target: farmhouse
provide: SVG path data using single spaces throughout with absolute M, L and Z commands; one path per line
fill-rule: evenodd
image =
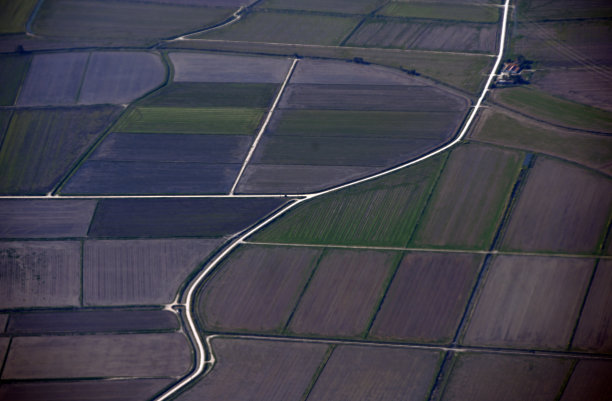
M 522 64 L 518 61 L 509 61 L 504 63 L 502 69 L 495 82 L 497 86 L 503 86 L 519 84 L 523 82 L 521 75 L 522 69 Z

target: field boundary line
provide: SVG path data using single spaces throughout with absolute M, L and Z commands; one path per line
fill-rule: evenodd
M 156 398 L 155 401 L 161 401 L 168 400 L 206 371 L 207 366 L 213 367 L 215 363 L 214 354 L 207 336 L 203 342 L 194 318 L 194 312 L 195 306 L 194 297 L 200 284 L 217 266 L 227 255 L 244 242 L 244 240 L 300 204 L 310 199 L 382 177 L 428 159 L 447 150 L 457 144 L 461 142 L 471 127 L 473 121 L 487 94 L 502 60 L 504 52 L 508 14 L 509 0 L 505 0 L 500 37 L 499 50 L 493 67 L 485 84 L 481 94 L 471 111 L 463 127 L 457 137 L 446 145 L 418 158 L 391 169 L 326 190 L 306 195 L 302 198 L 298 199 L 283 206 L 276 212 L 241 234 L 213 259 L 206 265 L 202 269 L 187 286 L 184 298 L 185 317 L 188 324 L 186 328 L 195 343 L 194 350 L 195 365 L 192 371 Z M 206 351 L 204 341 L 210 350 L 210 359 L 206 361 Z M 293 67 L 298 61 L 294 60 Z
M 233 185 L 229 193 L 230 196 L 233 196 L 236 188 L 247 166 L 250 161 L 259 142 L 265 130 L 266 130 L 274 112 L 275 111 L 287 85 L 299 60 L 298 58 L 294 58 L 292 63 L 273 103 L 253 143 L 250 148 Z

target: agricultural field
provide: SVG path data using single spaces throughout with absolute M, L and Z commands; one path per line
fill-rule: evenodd
M 403 258 L 386 294 L 369 333 L 370 338 L 386 340 L 433 343 L 449 342 L 453 338 L 483 257 L 475 254 L 408 253 Z
M 74 336 L 52 336 L 14 337 L 2 374 L 2 379 L 38 379 L 71 378 L 127 377 L 170 377 L 185 374 L 190 366 L 190 349 L 187 338 L 182 333 L 170 333 L 158 334 L 147 334 L 86 335 Z
M 199 302 L 199 311 L 204 327 L 209 330 L 275 332 L 282 331 L 292 312 L 300 293 L 309 279 L 321 255 L 321 250 L 314 248 L 304 248 L 244 246 L 237 250 L 216 275 L 203 288 Z
M 13 105 L 21 86 L 31 61 L 31 56 L 17 55 L 2 55 L 0 58 L 0 84 L 2 87 L 2 91 L 0 91 L 0 106 L 8 106 Z
M 452 151 L 414 235 L 413 244 L 420 246 L 445 247 L 475 249 L 486 249 L 492 242 L 501 218 L 520 170 L 524 155 L 518 152 L 478 145 L 469 144 L 457 148 Z
M 98 310 L 91 309 L 87 310 L 80 310 L 45 312 L 31 312 L 11 313 L 10 321 L 6 329 L 6 333 L 17 335 L 49 333 L 78 333 L 129 332 L 174 331 L 179 328 L 179 323 L 176 315 L 171 312 L 158 309 L 124 310 Z
M 572 401 L 579 400 L 584 398 L 595 401 L 604 401 L 612 390 L 611 382 L 612 374 L 612 364 L 608 361 L 579 360 L 560 401 Z
M 4 0 L 0 5 L 0 34 L 5 34 L 20 33 L 25 31 L 26 24 L 37 3 L 37 0 Z
M 0 238 L 60 238 L 83 237 L 87 235 L 89 225 L 96 207 L 96 201 L 92 200 L 0 200 L 0 220 L 2 224 L 0 228 Z
M 381 10 L 376 13 L 378 15 L 393 17 L 435 19 L 456 21 L 477 22 L 493 23 L 497 22 L 500 16 L 499 8 L 486 4 L 455 4 L 460 2 L 455 3 L 416 2 L 392 1 L 384 6 Z
M 591 259 L 575 259 L 551 257 L 509 256 L 503 255 L 494 259 L 463 340 L 464 344 L 536 349 L 554 349 L 563 350 L 567 348 L 572 334 L 595 262 Z
M 257 8 L 266 9 L 296 10 L 305 11 L 311 11 L 328 12 L 348 14 L 363 14 L 371 12 L 376 8 L 382 5 L 385 2 L 381 0 L 335 0 L 331 1 L 327 0 L 311 0 L 307 1 L 301 0 L 265 0 L 257 4 Z
M 612 8 L 607 0 L 591 0 L 587 1 L 579 0 L 559 0 L 552 2 L 545 0 L 530 0 L 519 2 L 518 6 L 519 18 L 531 20 L 543 20 L 593 18 L 612 17 Z
M 571 361 L 567 359 L 525 356 L 515 356 L 465 353 L 459 356 L 454 366 L 450 379 L 443 392 L 442 400 L 468 400 L 475 401 L 498 400 L 503 401 L 535 399 L 554 399 L 560 391 L 564 381 L 570 369 Z
M 32 28 L 35 34 L 50 38 L 70 41 L 86 39 L 104 45 L 133 44 L 145 45 L 154 43 L 158 40 L 197 30 L 213 24 L 230 16 L 236 10 L 232 8 L 202 7 L 193 7 L 171 4 L 145 4 L 141 2 L 123 1 L 78 0 L 50 0 L 44 2 L 35 19 Z
M 127 238 L 212 237 L 221 237 L 228 234 L 232 234 L 245 228 L 282 205 L 285 201 L 278 199 L 109 199 L 100 201 L 98 206 L 89 231 L 89 236 L 96 238 L 111 237 Z
M 328 349 L 329 345 L 280 341 L 215 338 L 213 343 L 218 361 L 218 366 L 202 380 L 181 395 L 177 400 L 186 401 L 228 401 L 244 399 L 279 401 L 299 399 L 307 389 L 311 380 Z
M 546 154 L 593 168 L 608 174 L 612 174 L 610 163 L 612 155 L 612 140 L 609 136 L 597 135 L 584 132 L 569 131 L 561 128 L 550 126 L 526 119 L 520 115 L 495 111 L 486 110 L 481 116 L 481 120 L 471 137 L 475 141 L 521 149 Z
M 0 242 L 0 264 L 3 268 L 0 272 L 0 285 L 3 290 L 0 294 L 0 304 L 3 308 L 48 307 L 76 306 L 80 304 L 81 269 L 80 264 L 80 243 L 76 241 L 28 241 L 24 242 Z
M 612 282 L 612 260 L 600 260 L 580 318 L 572 345 L 572 349 L 606 353 L 612 353 L 612 320 L 610 317 L 612 311 L 609 307 L 612 299 L 609 289 Z
M 326 365 L 309 395 L 308 400 L 364 400 L 373 399 L 389 401 L 400 399 L 424 399 L 430 388 L 435 370 L 440 358 L 440 354 L 434 351 L 412 350 L 377 347 L 369 347 L 345 345 L 340 345 L 334 349 Z
M 218 240 L 184 239 L 170 239 L 166 240 L 118 240 L 86 241 L 83 250 L 83 304 L 87 306 L 136 305 L 155 305 L 171 303 L 174 299 L 184 277 L 189 276 L 208 256 L 219 244 Z
M 86 108 L 42 109 L 15 110 L 0 150 L 0 168 L 3 172 L 0 182 L 0 194 L 45 194 L 52 190 L 80 157 L 109 126 L 120 110 L 112 106 L 93 106 Z
M 394 253 L 362 250 L 327 250 L 317 265 L 316 271 L 310 280 L 287 326 L 288 332 L 298 334 L 311 334 L 328 337 L 353 337 L 362 335 L 366 330 L 369 323 L 383 294 L 385 282 L 390 279 L 391 271 L 397 264 L 398 255 Z
M 511 215 L 503 236 L 502 249 L 509 250 L 589 253 L 595 252 L 603 238 L 612 206 L 612 185 L 609 178 L 585 169 L 552 159 L 541 157 L 536 162 L 534 167 L 530 173 L 522 193 Z
M 415 21 L 403 22 L 392 20 L 386 21 L 375 18 L 369 20 L 353 33 L 346 42 L 347 46 L 372 47 L 407 49 L 432 50 L 459 52 L 495 53 L 496 48 L 497 24 L 481 24 L 450 22 L 427 22 Z
M 273 43 L 311 44 L 316 45 L 339 45 L 343 40 L 359 22 L 360 17 L 338 16 L 300 13 L 268 12 L 256 12 L 248 14 L 238 23 L 217 30 L 193 36 L 194 38 L 209 39 L 227 41 L 239 41 Z

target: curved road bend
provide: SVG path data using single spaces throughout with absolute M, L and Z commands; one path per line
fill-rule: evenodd
M 187 332 L 194 345 L 195 357 L 195 368 L 186 376 L 155 399 L 155 401 L 164 401 L 175 395 L 182 389 L 200 376 L 206 369 L 207 365 L 213 366 L 215 362 L 214 354 L 211 345 L 211 340 L 214 336 L 203 338 L 198 333 L 194 318 L 194 295 L 198 287 L 211 272 L 224 258 L 247 238 L 291 209 L 308 200 L 317 197 L 384 176 L 426 160 L 451 148 L 457 144 L 463 139 L 470 128 L 476 115 L 484 100 L 499 67 L 504 52 L 509 4 L 510 0 L 504 0 L 502 24 L 499 42 L 499 50 L 496 60 L 481 94 L 471 112 L 463 128 L 454 140 L 446 145 L 416 159 L 386 171 L 379 173 L 323 191 L 309 194 L 302 194 L 303 198 L 293 201 L 238 237 L 204 267 L 187 286 L 184 302 L 179 305 L 185 306 L 185 320 L 187 324 Z M 210 352 L 210 359 L 206 361 L 205 342 Z

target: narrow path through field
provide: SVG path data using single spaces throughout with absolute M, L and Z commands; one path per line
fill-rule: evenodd
M 202 269 L 187 286 L 184 295 L 184 301 L 179 304 L 184 307 L 185 314 L 186 330 L 194 345 L 195 359 L 195 366 L 191 373 L 186 376 L 158 397 L 156 401 L 168 400 L 201 375 L 205 371 L 207 366 L 212 367 L 215 362 L 214 354 L 211 345 L 211 337 L 201 338 L 194 318 L 195 310 L 194 296 L 199 286 L 203 281 L 216 267 L 229 254 L 249 237 L 290 210 L 310 199 L 317 197 L 384 176 L 424 161 L 453 147 L 463 139 L 470 128 L 487 94 L 501 62 L 504 53 L 509 4 L 510 0 L 505 0 L 499 43 L 499 48 L 496 61 L 491 71 L 481 94 L 458 135 L 449 143 L 425 155 L 396 167 L 367 177 L 326 190 L 311 194 L 305 194 L 304 197 L 290 202 L 285 206 L 236 238 L 221 252 L 206 265 Z M 204 343 L 210 352 L 210 358 L 206 360 L 206 351 Z

